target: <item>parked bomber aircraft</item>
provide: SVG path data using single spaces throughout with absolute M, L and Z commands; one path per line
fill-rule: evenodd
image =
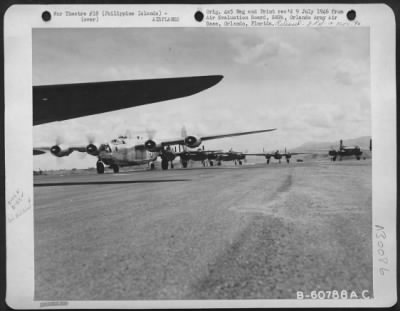
M 189 161 L 200 161 L 204 167 L 208 164 L 211 166 L 215 165 L 214 164 L 214 160 L 216 160 L 218 152 L 221 152 L 221 150 L 205 150 L 203 144 L 203 148 L 199 148 L 198 150 L 189 150 L 187 149 L 181 152 L 179 152 L 179 155 L 182 167 L 185 168 L 187 167 Z
M 238 152 L 234 151 L 232 149 L 227 152 L 225 152 L 217 153 L 216 156 L 217 165 L 219 165 L 220 166 L 222 161 L 233 161 L 235 165 L 240 164 L 238 165 L 242 165 L 243 162 L 248 154 L 242 152 Z
M 200 145 L 203 141 L 265 132 L 273 131 L 276 129 L 268 129 L 263 130 L 251 131 L 199 137 L 189 135 L 184 137 L 162 141 L 158 143 L 151 139 L 145 141 L 141 140 L 133 140 L 129 139 L 125 136 L 121 136 L 106 143 L 97 143 L 93 141 L 85 146 L 68 146 L 65 144 L 59 144 L 49 147 L 38 147 L 33 149 L 33 154 L 38 155 L 49 152 L 55 156 L 60 157 L 69 156 L 73 151 L 85 152 L 93 156 L 99 157 L 96 165 L 98 174 L 102 174 L 107 166 L 113 169 L 116 174 L 119 170 L 119 167 L 145 164 L 149 164 L 150 168 L 154 168 L 154 162 L 160 155 L 162 169 L 167 169 L 170 162 L 173 169 L 173 160 L 182 153 L 177 152 L 170 147 L 174 145 L 181 145 L 192 148 Z
M 147 150 L 153 152 L 158 152 L 162 160 L 161 164 L 163 169 L 168 169 L 168 163 L 170 162 L 173 168 L 173 160 L 179 155 L 170 148 L 171 145 L 182 145 L 190 148 L 194 148 L 198 147 L 205 141 L 224 138 L 231 137 L 253 134 L 268 132 L 276 130 L 275 128 L 271 129 L 259 130 L 253 131 L 243 132 L 224 134 L 208 136 L 181 135 L 184 137 L 168 140 L 158 143 L 151 139 L 147 140 L 144 145 Z M 184 162 L 187 160 L 183 160 Z
M 333 149 L 329 150 L 328 154 L 331 158 L 332 161 L 336 161 L 337 157 L 339 157 L 339 161 L 340 161 L 346 156 L 355 156 L 357 160 L 360 160 L 363 153 L 362 149 L 358 146 L 344 146 L 343 144 L 343 140 L 340 140 L 340 144 L 338 150 Z M 370 141 L 369 150 L 372 151 L 372 139 L 370 139 Z
M 287 163 L 289 163 L 292 156 L 296 155 L 305 154 L 309 154 L 307 153 L 301 153 L 295 152 L 293 153 L 287 152 L 286 147 L 284 153 L 280 153 L 279 150 L 275 151 L 276 152 L 267 153 L 263 151 L 263 153 L 259 153 L 249 154 L 246 155 L 259 156 L 264 156 L 266 159 L 268 164 L 270 163 L 270 159 L 273 158 L 274 158 L 279 161 L 280 164 L 283 157 L 285 158 Z
M 211 87 L 219 82 L 224 77 L 220 75 L 215 75 L 211 76 L 200 76 L 156 79 L 114 81 L 51 85 L 33 86 L 33 125 L 38 125 L 51 122 L 65 120 L 127 108 L 163 101 L 192 95 Z

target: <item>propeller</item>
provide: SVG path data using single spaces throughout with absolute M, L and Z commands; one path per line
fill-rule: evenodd
M 185 125 L 183 125 L 181 129 L 181 137 L 183 138 L 187 137 L 187 131 Z
M 86 135 L 87 143 L 90 144 L 94 143 L 96 138 L 94 134 L 93 133 L 89 133 Z
M 148 138 L 149 139 L 153 140 L 155 136 L 157 131 L 154 129 L 146 129 L 146 133 Z
M 62 144 L 65 140 L 64 136 L 63 136 L 59 134 L 60 135 L 57 135 L 56 139 L 55 144 L 58 145 Z
M 124 136 L 128 138 L 129 139 L 130 139 L 134 136 L 131 130 L 132 129 L 126 129 Z
M 87 154 L 86 152 L 79 152 L 78 155 L 79 159 L 81 160 L 85 158 L 86 158 Z

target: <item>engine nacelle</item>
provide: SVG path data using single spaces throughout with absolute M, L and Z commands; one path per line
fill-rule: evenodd
M 86 150 L 87 153 L 91 155 L 94 155 L 95 156 L 99 154 L 100 144 L 94 143 L 90 143 L 92 144 L 87 145 Z
M 200 138 L 193 136 L 187 136 L 184 140 L 184 144 L 189 147 L 192 148 L 200 146 L 201 142 L 202 142 Z
M 145 141 L 144 145 L 146 150 L 152 152 L 156 152 L 161 150 L 162 148 L 161 144 L 157 144 L 154 140 L 148 139 L 150 140 Z
M 338 155 L 338 152 L 335 150 L 330 150 L 328 153 L 328 155 L 334 157 Z
M 62 145 L 63 144 L 59 145 L 55 145 L 50 148 L 50 151 L 54 156 L 61 157 L 67 156 L 72 152 L 67 145 Z

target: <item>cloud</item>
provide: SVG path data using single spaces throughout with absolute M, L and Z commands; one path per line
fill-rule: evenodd
M 369 63 L 364 60 L 354 59 L 345 59 L 341 58 L 333 65 L 334 78 L 336 82 L 342 85 L 356 85 L 365 84 L 369 82 Z
M 232 46 L 237 51 L 237 55 L 234 59 L 234 61 L 240 64 L 249 64 L 258 65 L 265 62 L 267 60 L 277 56 L 280 49 L 280 45 L 278 41 L 261 40 L 261 38 L 249 37 L 244 37 L 246 38 L 236 39 L 231 41 Z

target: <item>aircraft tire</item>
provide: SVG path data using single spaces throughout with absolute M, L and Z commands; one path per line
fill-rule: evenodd
M 168 161 L 166 160 L 162 160 L 161 162 L 161 166 L 163 170 L 167 170 L 168 168 Z
M 99 174 L 103 174 L 105 170 L 105 166 L 103 162 L 102 161 L 98 161 L 96 164 L 97 173 Z
M 214 165 L 213 161 L 208 162 L 210 163 L 210 166 L 213 166 Z
M 240 159 L 238 163 L 240 164 L 238 165 L 242 165 L 242 161 Z
M 356 159 L 359 160 L 362 158 L 358 156 L 357 155 Z
M 118 165 L 114 165 L 112 166 L 114 173 L 119 173 L 119 166 Z
M 174 167 L 174 165 L 172 161 L 171 162 L 171 169 L 175 168 Z
M 220 161 L 216 163 L 218 164 L 216 165 L 221 166 L 221 162 Z
M 155 164 L 154 163 L 150 163 L 150 170 L 154 170 L 155 168 Z

